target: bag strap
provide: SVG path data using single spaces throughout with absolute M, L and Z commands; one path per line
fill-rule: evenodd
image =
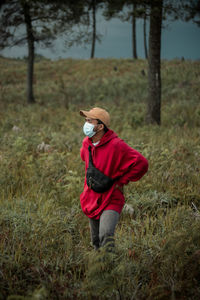
M 93 166 L 93 163 L 91 149 L 91 148 L 90 144 L 88 148 L 89 152 L 89 165 Z

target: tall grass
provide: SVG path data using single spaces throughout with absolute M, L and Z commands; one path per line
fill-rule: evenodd
M 199 62 L 162 61 L 162 127 L 144 125 L 147 96 L 147 65 L 145 61 L 95 59 L 91 61 L 75 60 L 70 59 L 53 62 L 44 60 L 36 63 L 34 85 L 37 104 L 30 106 L 26 105 L 25 92 L 26 67 L 23 61 L 0 58 L 1 75 L 0 116 L 0 299 L 144 299 L 190 299 L 195 300 L 200 298 L 200 239 L 199 184 L 200 138 L 199 134 L 200 118 L 200 83 Z M 125 187 L 125 199 L 134 209 L 132 214 L 122 213 L 116 232 L 116 254 L 94 252 L 90 245 L 90 233 L 87 219 L 82 213 L 79 202 L 79 196 L 83 189 L 84 175 L 84 165 L 81 161 L 79 151 L 83 137 L 82 128 L 83 120 L 79 115 L 79 109 L 92 107 L 97 105 L 106 108 L 111 114 L 112 121 L 111 128 L 130 145 L 149 159 L 149 171 L 139 182 L 131 183 Z M 37 147 L 43 142 L 49 146 L 45 148 Z

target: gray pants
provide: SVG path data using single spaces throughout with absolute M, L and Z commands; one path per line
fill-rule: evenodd
M 114 247 L 114 234 L 115 228 L 119 220 L 119 213 L 113 210 L 106 210 L 101 214 L 100 219 L 97 220 L 93 219 L 89 219 L 91 235 L 91 238 L 92 244 L 96 250 L 100 247 L 107 245 L 108 246 L 112 248 Z

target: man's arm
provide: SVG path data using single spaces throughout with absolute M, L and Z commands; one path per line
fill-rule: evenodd
M 142 177 L 144 176 L 148 169 L 148 162 L 146 158 L 140 153 L 134 149 L 132 148 L 123 141 L 121 141 L 120 146 L 122 153 L 122 157 L 120 169 L 123 175 L 121 177 L 117 182 L 118 186 L 123 186 L 124 184 L 128 184 L 129 181 L 137 181 Z
M 87 146 L 85 145 L 87 145 L 87 141 L 85 140 L 89 139 L 87 137 L 83 139 L 82 146 L 80 150 L 80 155 L 82 160 L 85 161 L 86 157 L 85 156 L 86 152 L 85 154 Z
M 82 147 L 80 149 L 80 156 L 83 161 L 85 161 L 85 154 L 84 147 L 84 143 L 82 143 Z

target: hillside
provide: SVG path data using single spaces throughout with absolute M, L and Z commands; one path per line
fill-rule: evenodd
M 56 61 L 44 60 L 35 63 L 34 91 L 37 103 L 33 105 L 26 105 L 26 63 L 22 60 L 7 59 L 0 57 L 0 223 L 1 227 L 0 240 L 0 299 L 134 299 L 143 300 L 188 299 L 195 300 L 200 298 L 200 211 L 199 175 L 200 163 L 200 62 L 184 61 L 162 61 L 162 126 L 146 126 L 145 117 L 147 95 L 147 63 L 143 60 L 134 61 L 125 59 L 63 60 Z M 84 175 L 84 165 L 79 156 L 79 150 L 84 137 L 82 130 L 84 119 L 79 116 L 79 109 L 87 109 L 94 106 L 101 106 L 111 113 L 111 128 L 131 146 L 142 153 L 149 161 L 149 171 L 139 182 L 131 183 L 125 187 L 125 196 L 127 203 L 133 207 L 134 213 L 123 212 L 116 232 L 116 254 L 95 253 L 90 246 L 90 236 L 87 218 L 82 213 L 79 202 L 79 196 L 83 189 Z

